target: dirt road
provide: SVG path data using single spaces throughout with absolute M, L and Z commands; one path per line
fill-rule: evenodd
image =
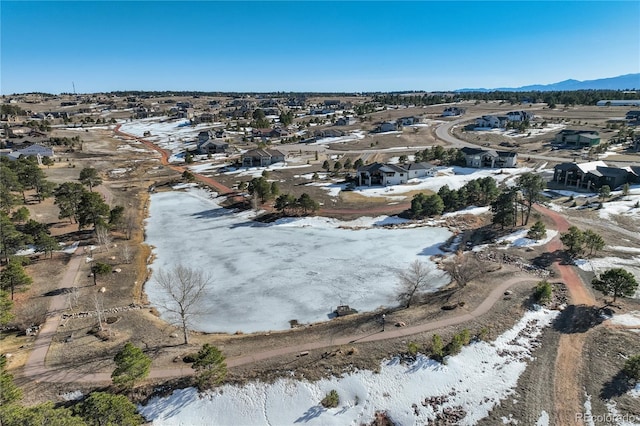
M 484 301 L 472 312 L 437 321 L 424 323 L 409 327 L 401 328 L 391 328 L 368 335 L 356 334 L 335 339 L 321 340 L 293 346 L 285 346 L 272 350 L 257 352 L 242 356 L 227 359 L 227 366 L 234 367 L 252 363 L 271 358 L 294 354 L 302 352 L 362 342 L 368 342 L 399 338 L 434 330 L 471 321 L 489 312 L 496 302 L 502 298 L 505 291 L 514 285 L 524 282 L 533 283 L 538 280 L 533 277 L 514 277 L 493 289 Z M 42 331 L 47 333 L 39 335 L 37 341 L 38 351 L 37 355 L 32 354 L 24 370 L 24 375 L 38 381 L 43 381 L 61 383 L 104 383 L 112 381 L 109 372 L 97 372 L 93 373 L 81 372 L 70 367 L 65 369 L 48 369 L 45 364 L 45 358 L 48 347 L 60 321 L 60 316 L 58 315 L 47 319 Z M 149 379 L 163 379 L 194 374 L 189 365 L 176 368 L 152 368 Z M 68 270 L 63 281 L 75 279 L 74 268 L 80 265 L 73 264 Z M 81 260 L 83 256 L 75 256 Z
M 569 425 L 584 424 L 577 417 L 577 413 L 583 413 L 582 401 L 583 395 L 582 385 L 580 381 L 582 366 L 582 353 L 587 333 L 564 334 L 560 337 L 555 365 L 554 382 L 555 405 L 554 424 L 559 425 Z M 595 305 L 595 299 L 590 291 L 584 284 L 572 265 L 566 265 L 556 262 L 555 266 L 562 282 L 566 285 L 571 300 L 574 305 L 584 305 L 591 306 Z M 536 210 L 552 219 L 559 233 L 566 232 L 570 225 L 566 219 L 556 212 L 538 205 Z M 557 235 L 547 246 L 547 251 L 551 253 L 561 249 L 562 243 Z

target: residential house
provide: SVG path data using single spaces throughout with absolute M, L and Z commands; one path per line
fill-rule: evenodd
M 274 149 L 254 149 L 249 151 L 248 151 L 241 156 L 242 166 L 247 167 L 264 167 L 280 162 L 284 162 L 285 156 L 282 152 Z
M 215 121 L 215 115 L 211 113 L 206 112 L 196 116 L 192 119 L 192 123 L 194 124 L 207 123 L 211 123 Z
M 201 144 L 205 142 L 210 139 L 214 139 L 215 138 L 215 134 L 213 130 L 203 130 L 205 131 L 200 131 L 198 135 L 198 144 Z
M 39 163 L 42 157 L 54 157 L 54 152 L 52 148 L 46 147 L 38 144 L 34 144 L 18 150 L 13 151 L 9 150 L 3 150 L 0 154 L 2 156 L 4 156 L 11 160 L 16 160 L 22 156 L 26 157 L 33 156 L 37 158 Z
M 223 153 L 229 148 L 229 144 L 222 139 L 224 136 L 224 130 L 222 129 L 215 130 L 210 129 L 210 130 L 201 131 L 198 135 L 197 146 L 197 151 L 202 154 Z
M 448 107 L 443 110 L 442 116 L 444 117 L 451 116 L 460 116 L 465 114 L 466 113 L 466 109 L 458 107 Z
M 324 107 L 326 108 L 310 108 L 309 113 L 309 115 L 321 115 L 334 114 L 336 110 L 329 108 Z
M 409 179 L 407 170 L 398 165 L 377 163 L 374 163 L 369 165 L 364 166 L 357 169 L 358 183 L 359 186 L 365 185 L 369 186 L 378 185 L 384 186 L 402 184 L 406 183 Z
M 476 119 L 476 127 L 485 128 L 501 128 L 505 127 L 507 122 L 508 122 L 508 118 L 505 116 L 486 115 Z
M 467 167 L 478 168 L 512 168 L 517 166 L 517 152 L 503 151 L 487 150 L 476 148 L 464 147 L 461 150 L 465 157 Z
M 314 135 L 317 139 L 318 138 L 339 137 L 344 136 L 346 132 L 336 129 L 326 128 L 328 129 L 319 129 L 314 131 Z
M 351 125 L 356 123 L 356 119 L 354 117 L 350 116 L 346 116 L 338 118 L 334 124 L 336 126 L 346 126 Z
M 280 128 L 270 129 L 272 128 L 265 128 L 261 129 L 252 129 L 252 137 L 259 137 L 264 139 L 273 138 L 287 137 L 290 133 L 286 129 Z
M 378 128 L 378 132 L 382 133 L 385 132 L 396 131 L 398 130 L 398 126 L 396 122 L 392 122 L 388 121 L 390 122 L 384 122 L 380 124 Z
M 52 148 L 43 146 L 38 144 L 34 144 L 16 151 L 21 155 L 28 156 L 33 156 L 52 157 L 54 156 L 54 152 Z
M 627 121 L 636 123 L 640 122 L 640 111 L 636 110 L 634 111 L 629 111 L 627 112 L 625 117 Z
M 434 177 L 437 173 L 438 167 L 432 163 L 426 162 L 420 162 L 414 163 L 407 164 L 400 166 L 407 170 L 409 179 L 424 177 Z
M 417 124 L 421 122 L 421 121 L 420 117 L 411 116 L 409 117 L 403 117 L 399 118 L 396 122 L 399 126 L 409 126 Z
M 534 116 L 535 115 L 531 113 L 526 111 L 511 111 L 506 114 L 506 116 L 510 122 L 520 122 L 529 121 L 533 120 Z
M 555 166 L 554 171 L 553 182 L 561 186 L 587 190 L 591 191 L 596 190 L 607 184 L 611 189 L 615 189 L 624 184 L 637 181 L 640 168 L 636 166 L 625 168 L 610 167 L 602 161 L 595 161 L 584 163 L 562 163 Z
M 201 143 L 198 143 L 197 148 L 198 152 L 202 154 L 224 153 L 229 148 L 229 144 L 223 140 L 209 139 Z
M 573 145 L 577 147 L 588 147 L 597 145 L 601 142 L 598 131 L 582 130 L 564 129 L 555 135 L 554 142 L 569 145 Z

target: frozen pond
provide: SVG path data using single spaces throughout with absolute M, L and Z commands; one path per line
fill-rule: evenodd
M 321 218 L 286 219 L 267 225 L 250 221 L 251 212 L 235 213 L 220 207 L 206 191 L 193 189 L 187 192 L 166 192 L 152 195 L 146 229 L 147 243 L 154 247 L 155 259 L 151 269 L 168 269 L 178 264 L 202 270 L 212 277 L 212 285 L 207 294 L 208 313 L 198 318 L 197 330 L 209 332 L 249 332 L 290 329 L 289 321 L 295 319 L 302 323 L 327 320 L 338 304 L 347 304 L 360 311 L 373 310 L 381 306 L 394 306 L 398 271 L 418 259 L 433 266 L 431 288 L 436 289 L 448 283 L 448 277 L 436 268 L 429 257 L 440 252 L 437 247 L 452 235 L 447 229 L 426 227 L 397 229 L 379 228 L 376 224 L 393 222 L 392 217 L 371 218 L 353 223 Z M 152 277 L 145 288 L 152 305 L 160 297 L 157 286 Z M 354 225 L 366 225 L 364 229 L 344 229 Z

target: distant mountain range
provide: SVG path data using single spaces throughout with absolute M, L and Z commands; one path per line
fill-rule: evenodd
M 496 88 L 492 89 L 480 88 L 475 89 L 469 88 L 456 90 L 456 92 L 481 92 L 504 91 L 562 91 L 585 90 L 617 90 L 636 89 L 640 90 L 640 72 L 634 74 L 630 74 L 607 78 L 581 81 L 570 79 L 556 83 L 544 85 L 537 84 L 515 88 Z

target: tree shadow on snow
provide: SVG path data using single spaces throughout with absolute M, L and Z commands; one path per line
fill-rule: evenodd
M 325 411 L 326 411 L 321 405 L 317 405 L 309 408 L 302 416 L 297 419 L 296 419 L 294 423 L 300 423 L 305 422 L 305 423 L 313 419 L 318 417 Z
M 200 212 L 192 213 L 191 216 L 200 219 L 207 219 L 216 218 L 220 217 L 227 216 L 233 213 L 231 210 L 223 208 L 216 208 L 214 209 L 205 210 Z
M 606 400 L 621 396 L 626 393 L 632 388 L 632 384 L 627 375 L 620 371 L 608 381 L 604 385 L 600 393 L 600 398 Z

